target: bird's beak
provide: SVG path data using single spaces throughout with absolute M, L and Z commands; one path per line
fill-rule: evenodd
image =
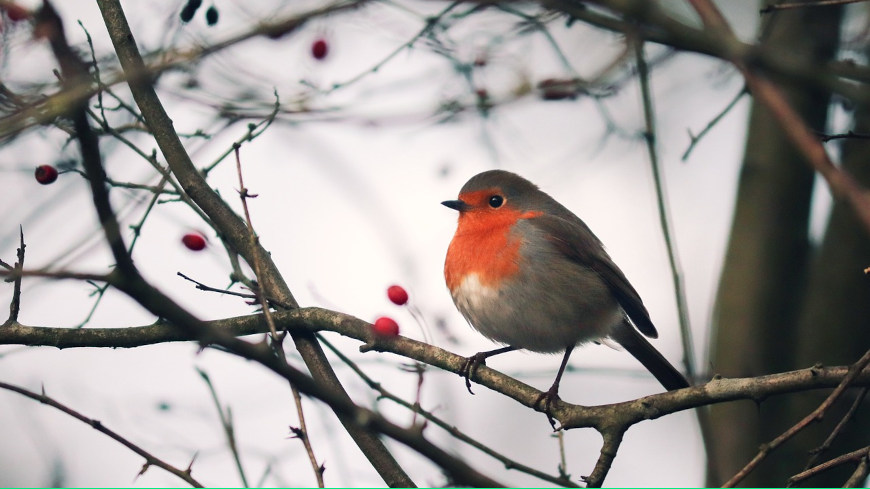
M 449 208 L 462 212 L 468 210 L 470 206 L 462 200 L 449 200 L 441 203 L 443 205 Z

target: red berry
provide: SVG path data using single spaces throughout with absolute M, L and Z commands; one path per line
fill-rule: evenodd
M 393 285 L 387 288 L 387 295 L 390 301 L 397 305 L 403 305 L 408 302 L 409 296 L 406 290 L 402 287 L 398 285 Z
M 397 336 L 399 333 L 399 327 L 395 320 L 388 317 L 378 317 L 374 323 L 373 328 L 374 332 L 379 335 L 384 336 Z
M 17 22 L 29 18 L 31 14 L 29 10 L 17 4 L 9 2 L 10 3 L 5 3 L 2 7 L 5 11 L 9 19 L 13 22 Z
M 203 250 L 206 246 L 206 240 L 200 233 L 191 233 L 185 234 L 182 238 L 182 243 L 189 249 L 193 251 L 199 251 Z
M 327 55 L 329 50 L 329 46 L 325 40 L 321 38 L 316 40 L 311 47 L 311 53 L 314 58 L 318 60 L 323 60 Z
M 55 182 L 58 176 L 58 172 L 56 168 L 50 165 L 41 165 L 36 168 L 35 173 L 35 177 L 38 182 L 43 185 L 47 185 Z

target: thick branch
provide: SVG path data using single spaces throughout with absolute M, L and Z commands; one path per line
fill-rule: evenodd
M 749 399 L 760 402 L 771 396 L 812 389 L 836 387 L 848 372 L 848 367 L 814 367 L 800 370 L 751 378 L 715 379 L 705 384 L 685 389 L 653 395 L 627 402 L 604 406 L 586 407 L 559 401 L 554 408 L 554 413 L 565 429 L 584 427 L 609 428 L 626 420 L 637 422 L 704 405 L 743 399 Z M 374 335 L 370 324 L 353 316 L 320 308 L 303 308 L 290 311 L 275 311 L 273 317 L 278 328 L 296 332 L 332 331 L 364 343 L 360 349 L 389 352 L 455 373 L 460 371 L 465 358 L 435 346 L 402 337 L 389 340 Z M 16 324 L 0 329 L 0 344 L 15 344 L 64 348 L 86 347 L 125 348 L 175 341 L 193 341 L 198 338 L 192 333 L 164 323 L 127 328 L 75 329 L 35 327 Z M 471 378 L 476 382 L 530 407 L 534 404 L 541 392 L 519 381 L 481 364 Z M 246 315 L 232 318 L 203 322 L 203 327 L 221 334 L 239 336 L 269 332 L 262 315 Z M 856 387 L 870 385 L 870 369 L 864 369 L 851 385 Z
M 614 429 L 603 433 L 603 442 L 598 460 L 591 474 L 585 478 L 588 487 L 601 487 L 605 477 L 609 471 L 616 456 L 624 435 L 625 429 L 614 428 Z

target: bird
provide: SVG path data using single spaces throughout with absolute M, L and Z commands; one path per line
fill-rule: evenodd
M 690 386 L 686 378 L 657 351 L 645 337 L 657 339 L 658 333 L 639 294 L 605 250 L 603 244 L 581 219 L 527 179 L 506 170 L 488 170 L 473 176 L 461 189 L 457 199 L 444 201 L 442 205 L 459 212 L 456 231 L 448 247 L 444 267 L 445 281 L 456 307 L 474 329 L 489 339 L 506 346 L 469 356 L 459 371 L 471 393 L 470 376 L 475 368 L 492 356 L 515 350 L 526 350 L 542 353 L 564 353 L 556 378 L 550 389 L 539 396 L 534 406 L 542 409 L 555 429 L 551 408 L 558 395 L 560 381 L 575 346 L 591 342 L 615 342 L 635 357 L 669 391 Z

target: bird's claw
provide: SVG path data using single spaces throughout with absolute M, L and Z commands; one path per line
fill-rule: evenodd
M 558 393 L 558 384 L 555 384 L 547 391 L 540 394 L 536 400 L 533 406 L 535 409 L 539 409 L 546 414 L 549 422 L 554 431 L 558 431 L 556 427 L 556 421 L 552 415 L 551 409 L 554 401 L 560 400 Z
M 479 365 L 485 365 L 487 356 L 483 351 L 466 358 L 463 364 L 459 369 L 458 374 L 465 379 L 466 388 L 470 394 L 475 395 L 471 389 L 471 384 L 470 377 Z

